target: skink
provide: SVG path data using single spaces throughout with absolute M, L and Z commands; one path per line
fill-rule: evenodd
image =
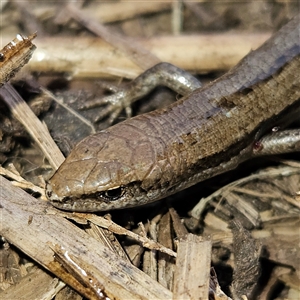
M 234 168 L 243 161 L 253 156 L 258 141 L 263 135 L 284 113 L 292 111 L 299 106 L 300 90 L 300 15 L 294 18 L 258 49 L 250 53 L 229 72 L 211 83 L 190 93 L 169 107 L 132 118 L 86 138 L 77 145 L 47 184 L 46 193 L 52 204 L 61 209 L 76 211 L 102 211 L 136 206 L 145 204 L 161 199 L 206 179 Z

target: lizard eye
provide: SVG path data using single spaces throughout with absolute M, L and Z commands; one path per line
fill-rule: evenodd
M 123 194 L 123 192 L 124 192 L 122 187 L 118 187 L 118 188 L 108 190 L 103 193 L 103 196 L 109 200 L 112 201 L 119 199 Z

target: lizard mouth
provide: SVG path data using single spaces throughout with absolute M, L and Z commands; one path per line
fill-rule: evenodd
M 77 196 L 60 196 L 55 193 L 50 183 L 46 183 L 46 195 L 50 203 L 55 207 L 62 210 L 78 212 L 91 212 L 104 211 L 123 208 L 119 200 L 123 200 L 123 193 L 117 189 L 111 190 L 108 195 L 104 194 L 108 192 L 96 192 L 96 193 Z
M 51 185 L 47 182 L 46 184 L 46 188 L 45 192 L 48 199 L 48 200 L 53 201 L 57 201 L 61 202 L 62 200 L 62 198 L 57 195 L 53 190 Z
M 67 211 L 80 212 L 88 212 L 105 211 L 111 209 L 107 207 L 106 206 L 104 202 L 104 204 L 97 202 L 96 203 L 94 199 L 85 198 L 65 197 L 63 198 L 58 200 L 52 199 L 50 199 L 50 203 L 55 207 L 59 209 Z

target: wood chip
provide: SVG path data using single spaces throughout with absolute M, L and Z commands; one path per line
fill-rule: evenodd
M 0 87 L 5 83 L 19 71 L 21 67 L 23 67 L 30 59 L 36 47 L 32 44 L 32 40 L 36 37 L 36 33 L 28 37 L 24 36 L 18 34 L 16 38 L 5 46 L 0 52 Z
M 173 223 L 174 230 L 178 239 L 184 238 L 188 233 L 187 229 L 186 228 L 181 221 L 181 220 L 178 214 L 174 208 L 169 208 L 169 212 Z
M 158 255 L 158 282 L 169 289 L 172 289 L 175 263 L 174 258 L 164 253 L 160 252 Z M 171 220 L 169 212 L 163 215 L 159 223 L 158 231 L 157 235 L 159 243 L 163 245 L 167 248 L 172 249 L 173 247 L 171 224 Z
M 178 254 L 174 278 L 173 299 L 201 299 L 203 300 L 208 299 L 209 293 L 210 272 L 211 254 L 211 248 L 212 246 L 210 241 L 203 241 L 201 237 L 190 234 L 187 237 L 181 240 L 178 245 Z

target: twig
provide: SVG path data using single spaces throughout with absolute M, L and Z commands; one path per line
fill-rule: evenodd
M 160 244 L 156 242 L 151 240 L 144 236 L 141 236 L 120 226 L 112 221 L 96 215 L 91 214 L 73 213 L 74 214 L 62 213 L 66 216 L 71 219 L 75 216 L 77 220 L 77 218 L 79 218 L 87 220 L 103 228 L 105 228 L 116 234 L 121 235 L 125 235 L 139 242 L 146 248 L 153 250 L 157 250 L 161 252 L 165 253 L 173 257 L 176 257 L 177 253 L 171 250 L 172 249 L 167 248 Z
M 135 63 L 131 61 L 127 54 L 120 51 L 116 51 L 115 48 L 99 38 L 91 37 L 60 38 L 59 36 L 54 38 L 44 38 L 36 41 L 37 48 L 29 65 L 25 67 L 31 72 L 51 74 L 56 73 L 65 73 L 70 78 L 110 78 L 114 77 L 131 78 L 135 78 L 141 73 L 141 69 Z M 260 34 L 241 34 L 223 33 L 225 34 L 179 36 L 170 36 L 156 37 L 145 39 L 139 39 L 139 43 L 145 48 L 148 49 L 157 56 L 160 60 L 169 62 L 188 71 L 199 74 L 208 72 L 225 71 L 232 67 L 244 56 L 252 49 L 254 49 L 261 45 L 270 35 L 270 33 Z M 4 36 L 3 40 L 9 39 Z

